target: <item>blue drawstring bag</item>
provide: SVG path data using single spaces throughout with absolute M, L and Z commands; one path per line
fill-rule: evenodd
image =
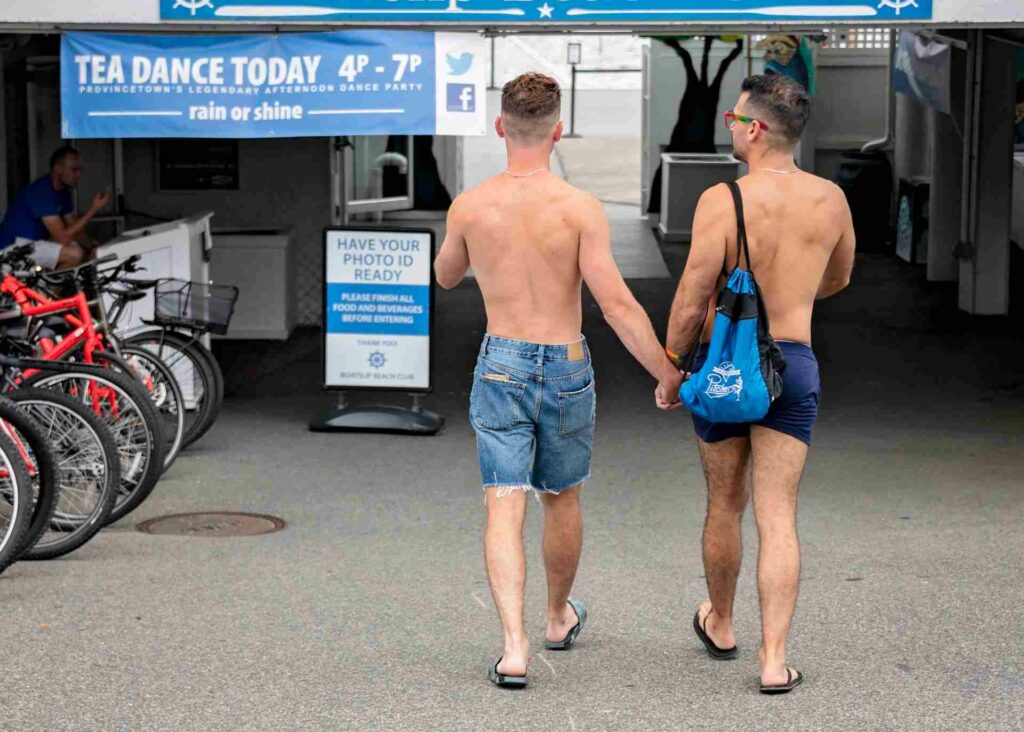
M 765 417 L 771 404 L 782 393 L 782 373 L 785 368 L 784 357 L 770 334 L 767 314 L 755 279 L 751 270 L 739 186 L 734 182 L 729 182 L 737 217 L 737 264 L 718 295 L 711 342 L 708 347 L 707 359 L 698 373 L 692 373 L 701 339 L 700 330 L 690 351 L 689 372 L 693 375 L 680 386 L 679 395 L 682 403 L 695 415 L 713 423 L 745 423 L 759 421 Z M 746 262 L 746 271 L 740 268 L 741 256 Z

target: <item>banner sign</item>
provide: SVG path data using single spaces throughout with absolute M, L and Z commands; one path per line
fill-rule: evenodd
M 67 32 L 62 35 L 61 88 L 64 138 L 188 137 L 209 138 L 252 138 L 351 135 L 483 135 L 485 131 L 485 40 L 478 34 L 359 30 L 324 33 L 220 36 L 136 36 Z
M 196 22 L 274 22 L 309 22 L 482 23 L 563 23 L 586 24 L 605 22 L 619 23 L 755 21 L 841 20 L 890 21 L 931 19 L 933 0 L 709 0 L 487 0 L 160 0 L 161 20 Z
M 943 113 L 950 114 L 950 76 L 951 50 L 949 45 L 923 39 L 912 32 L 904 31 L 900 33 L 893 68 L 893 85 L 895 91 L 909 96 Z
M 331 228 L 325 234 L 324 387 L 336 389 L 384 389 L 408 391 L 429 391 L 431 387 L 431 345 L 434 235 L 431 231 Z

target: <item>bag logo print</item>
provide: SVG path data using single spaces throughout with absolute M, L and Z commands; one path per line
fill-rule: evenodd
M 741 370 L 737 369 L 732 362 L 726 361 L 713 368 L 711 373 L 706 377 L 709 383 L 705 393 L 709 398 L 720 399 L 735 393 L 735 400 L 740 402 L 740 396 L 744 386 Z

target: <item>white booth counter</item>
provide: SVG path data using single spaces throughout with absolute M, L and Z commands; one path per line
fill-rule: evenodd
M 219 228 L 213 230 L 215 245 L 212 250 L 211 273 L 215 284 L 234 285 L 239 288 L 239 296 L 228 333 L 215 338 L 287 340 L 296 326 L 297 307 L 295 248 L 290 228 Z
M 114 253 L 121 259 L 141 254 L 140 265 L 146 269 L 134 276 L 140 279 L 174 278 L 194 282 L 208 283 L 210 279 L 209 259 L 212 242 L 210 227 L 211 212 L 205 212 L 182 219 L 126 231 L 118 237 L 100 246 L 97 251 L 99 257 Z M 153 296 L 150 292 L 146 298 L 133 303 L 119 326 L 120 331 L 130 331 L 144 326 L 142 321 L 153 317 Z

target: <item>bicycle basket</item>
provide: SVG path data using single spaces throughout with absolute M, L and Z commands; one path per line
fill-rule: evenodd
M 239 292 L 237 287 L 166 278 L 158 280 L 155 288 L 154 301 L 154 322 L 164 325 L 202 330 L 218 334 L 226 334 L 232 317 Z

